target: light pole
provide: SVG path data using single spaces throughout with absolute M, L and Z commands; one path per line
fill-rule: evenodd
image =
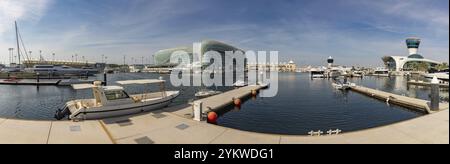
M 126 55 L 124 55 L 123 58 L 123 64 L 125 67 L 126 63 Z
M 153 65 L 156 65 L 155 56 L 156 55 L 152 55 L 153 63 Z
M 55 63 L 55 53 L 52 53 L 53 59 L 53 63 Z
M 101 55 L 102 59 L 101 57 L 101 62 L 104 63 L 104 54 Z
M 13 63 L 13 56 L 14 48 L 10 48 L 8 49 L 9 51 L 9 60 L 10 64 Z
M 75 61 L 77 64 L 78 60 L 78 54 L 75 54 Z
M 39 60 L 42 60 L 42 50 L 39 50 Z
M 31 61 L 32 59 L 32 51 L 29 51 L 30 57 Z

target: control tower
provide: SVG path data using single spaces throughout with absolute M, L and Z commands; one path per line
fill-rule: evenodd
M 421 42 L 421 39 L 417 38 L 408 38 L 407 40 L 406 38 L 406 43 L 408 48 L 409 54 L 410 55 L 414 55 L 418 54 L 418 50 Z
M 331 56 L 327 59 L 328 67 L 329 68 L 331 68 L 333 66 L 334 62 L 333 56 L 332 58 Z

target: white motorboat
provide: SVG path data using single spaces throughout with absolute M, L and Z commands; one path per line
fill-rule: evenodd
M 243 87 L 248 85 L 245 81 L 240 80 L 236 81 L 233 85 L 235 87 Z
M 348 90 L 352 88 L 350 87 L 354 87 L 357 85 L 354 83 L 346 82 L 342 83 L 338 81 L 336 81 L 332 83 L 332 85 L 335 89 L 342 90 Z
M 437 77 L 439 80 L 448 82 L 449 80 L 449 74 L 448 70 L 445 72 L 439 72 L 427 74 L 424 75 L 425 78 L 432 79 L 435 77 Z
M 165 91 L 165 80 L 145 79 L 147 80 L 141 80 L 119 81 L 116 83 L 123 85 L 129 85 L 133 84 L 138 85 L 160 84 L 160 91 L 151 93 L 149 92 L 144 92 L 141 94 L 130 95 L 120 86 L 101 86 L 101 82 L 97 81 L 92 84 L 82 84 L 72 85 L 74 89 L 78 90 L 85 89 L 92 89 L 94 97 L 93 99 L 80 99 L 67 102 L 64 107 L 55 114 L 55 119 L 63 119 L 67 115 L 69 115 L 69 119 L 74 120 L 84 120 L 99 119 L 134 114 L 159 109 L 167 106 L 179 95 L 179 91 Z
M 325 78 L 325 71 L 316 69 L 311 69 L 310 74 L 312 79 L 313 78 Z
M 195 97 L 199 98 L 201 98 L 199 99 L 204 98 L 216 95 L 223 93 L 224 92 L 213 90 L 203 89 L 201 90 L 196 93 L 195 92 Z
M 341 90 L 347 90 L 351 89 L 352 84 L 351 86 L 351 84 L 339 84 L 333 83 L 333 87 L 336 89 Z

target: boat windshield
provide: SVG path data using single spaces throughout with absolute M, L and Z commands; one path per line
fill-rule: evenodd
M 125 99 L 130 98 L 128 94 L 125 92 L 120 90 L 117 90 L 113 91 L 105 91 L 105 95 L 107 100 L 114 100 Z

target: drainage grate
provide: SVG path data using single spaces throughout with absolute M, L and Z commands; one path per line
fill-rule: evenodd
M 134 124 L 130 121 L 132 120 L 127 119 L 126 120 L 116 121 L 117 124 L 122 127 L 125 126 L 129 126 Z
M 149 137 L 145 136 L 147 137 L 138 138 L 134 140 L 137 144 L 154 144 L 154 140 L 153 142 Z
M 81 127 L 77 125 L 78 126 L 70 126 L 69 128 L 71 132 L 80 132 L 81 131 Z
M 181 124 L 175 127 L 180 130 L 184 130 L 188 128 L 189 128 L 189 126 L 185 124 Z
M 156 114 L 152 115 L 153 117 L 158 119 L 162 118 L 167 117 L 166 115 L 162 114 Z

